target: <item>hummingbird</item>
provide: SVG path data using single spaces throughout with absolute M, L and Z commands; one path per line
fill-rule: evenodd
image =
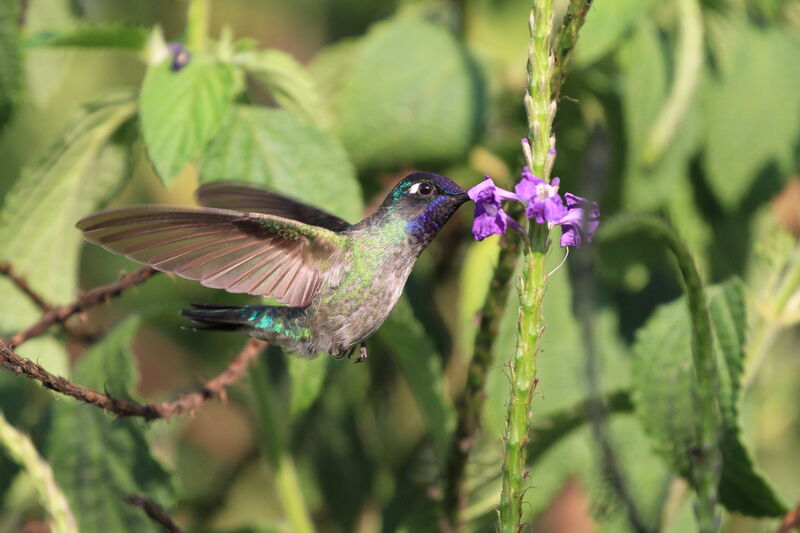
M 76 224 L 88 241 L 154 269 L 198 281 L 204 286 L 276 299 L 284 305 L 229 306 L 196 304 L 181 314 L 193 321 L 194 329 L 237 331 L 276 344 L 309 359 L 326 352 L 335 358 L 351 357 L 359 347 L 356 363 L 367 359 L 366 339 L 381 326 L 398 300 L 416 260 L 457 209 L 469 199 L 466 191 L 445 176 L 417 171 L 400 180 L 373 214 L 353 225 L 322 210 L 266 190 L 233 182 L 215 182 L 201 186 L 196 193 L 201 207 L 146 205 L 112 208 L 85 217 Z

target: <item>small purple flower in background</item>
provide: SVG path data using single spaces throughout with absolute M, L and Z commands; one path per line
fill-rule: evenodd
M 174 73 L 179 71 L 188 64 L 191 58 L 191 53 L 183 47 L 180 43 L 173 42 L 166 45 L 172 59 L 171 60 L 170 68 Z
M 555 224 L 562 225 L 562 235 L 560 241 L 560 247 L 571 246 L 580 247 L 584 240 L 590 243 L 597 230 L 599 223 L 600 211 L 597 203 L 589 201 L 583 198 L 566 192 L 565 196 L 567 213 Z M 584 221 L 585 215 L 588 215 L 588 220 Z
M 476 204 L 472 230 L 474 238 L 479 241 L 493 234 L 503 234 L 509 225 L 521 231 L 521 226 L 503 210 L 501 202 L 505 200 L 519 200 L 516 195 L 496 186 L 491 178 L 486 176 L 485 180 L 470 189 L 467 194 Z
M 515 187 L 515 191 L 519 199 L 526 203 L 526 215 L 539 223 L 554 223 L 563 217 L 567 211 L 558 192 L 560 182 L 559 178 L 554 178 L 549 184 L 531 173 L 527 166 L 523 168 L 522 179 Z

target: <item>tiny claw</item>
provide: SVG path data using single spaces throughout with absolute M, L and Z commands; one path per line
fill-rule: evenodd
M 366 345 L 363 341 L 360 345 L 359 350 L 359 354 L 354 361 L 354 365 L 355 364 L 363 363 L 367 358 L 367 350 Z

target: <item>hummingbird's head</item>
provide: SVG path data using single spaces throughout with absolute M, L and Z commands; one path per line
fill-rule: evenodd
M 467 192 L 450 179 L 436 174 L 425 172 L 417 172 L 407 176 L 398 183 L 385 199 L 379 210 L 399 216 L 407 221 L 406 232 L 414 235 L 428 242 L 450 218 L 454 214 L 458 207 L 469 199 Z

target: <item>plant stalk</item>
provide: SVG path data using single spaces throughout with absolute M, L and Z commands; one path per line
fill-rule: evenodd
M 537 382 L 536 354 L 539 340 L 544 328 L 542 306 L 546 283 L 545 263 L 549 246 L 548 229 L 545 225 L 535 224 L 529 227 L 530 247 L 525 249 L 523 271 L 518 281 L 520 304 L 517 328 L 517 347 L 509 368 L 511 386 L 504 440 L 505 446 L 499 519 L 499 529 L 505 533 L 520 532 L 524 526 L 523 511 L 524 481 L 527 476 L 526 466 L 526 448 L 532 415 L 531 401 Z M 528 18 L 531 37 L 527 67 L 529 86 L 524 98 L 529 128 L 527 142 L 523 142 L 523 154 L 532 173 L 548 182 L 555 159 L 555 136 L 551 129 L 557 106 L 553 93 L 553 79 L 556 61 L 551 46 L 554 13 L 552 0 L 539 0 L 534 5 Z
M 520 305 L 517 332 L 517 347 L 509 368 L 511 387 L 507 418 L 507 426 L 505 436 L 505 458 L 503 466 L 499 526 L 504 533 L 515 533 L 521 530 L 523 526 L 522 504 L 524 492 L 523 482 L 527 476 L 526 463 L 526 447 L 528 443 L 528 434 L 532 414 L 530 404 L 537 383 L 536 374 L 536 352 L 539 339 L 544 328 L 541 314 L 545 285 L 545 266 L 546 254 L 539 250 L 525 255 L 523 275 L 518 279 L 518 288 L 520 296 Z

